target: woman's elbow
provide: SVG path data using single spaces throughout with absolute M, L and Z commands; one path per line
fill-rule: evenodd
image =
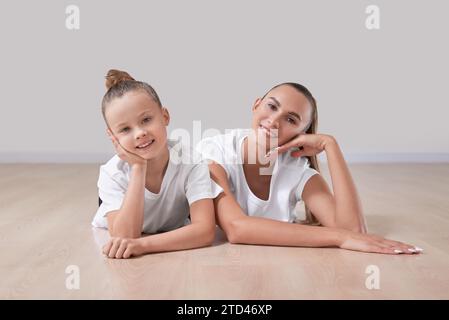
M 356 228 L 356 232 L 363 234 L 367 234 L 368 233 L 367 230 L 366 225 L 361 225 Z
M 367 230 L 365 224 L 359 224 L 357 225 L 352 226 L 345 228 L 348 229 L 350 231 L 363 234 L 367 234 Z
M 353 232 L 364 234 L 368 233 L 364 221 L 358 221 L 348 221 L 344 222 L 340 221 L 336 221 L 329 225 L 324 225 L 326 226 L 343 229 Z

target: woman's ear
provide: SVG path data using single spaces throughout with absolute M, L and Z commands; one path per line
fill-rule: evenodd
M 164 125 L 167 126 L 169 125 L 170 121 L 170 115 L 167 108 L 163 107 L 162 108 L 162 114 L 164 121 Z
M 260 104 L 262 100 L 261 98 L 257 98 L 254 103 L 252 109 L 253 112 L 257 109 Z

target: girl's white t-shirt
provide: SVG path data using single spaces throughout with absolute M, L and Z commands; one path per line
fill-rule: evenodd
M 151 234 L 173 230 L 188 224 L 189 220 L 190 205 L 198 200 L 216 197 L 224 190 L 211 179 L 207 164 L 201 160 L 200 155 L 185 148 L 179 141 L 168 140 L 167 145 L 169 149 L 169 160 L 159 193 L 154 193 L 145 188 L 144 193 L 144 219 L 142 232 Z M 116 155 L 105 164 L 101 166 L 98 182 L 99 196 L 102 202 L 97 211 L 92 222 L 93 227 L 108 228 L 106 216 L 109 212 L 120 209 L 126 193 L 130 179 L 131 166 Z
M 255 216 L 273 219 L 280 221 L 292 222 L 296 220 L 297 216 L 295 210 L 296 205 L 301 199 L 302 192 L 307 181 L 314 175 L 320 173 L 310 167 L 309 160 L 305 157 L 292 157 L 289 151 L 279 155 L 275 161 L 272 173 L 269 196 L 268 200 L 262 200 L 252 193 L 247 183 L 243 169 L 242 144 L 245 138 L 250 135 L 252 129 L 234 129 L 228 133 L 207 138 L 200 141 L 196 147 L 196 150 L 201 153 L 203 158 L 216 162 L 222 166 L 227 174 L 231 190 L 242 209 L 250 216 Z

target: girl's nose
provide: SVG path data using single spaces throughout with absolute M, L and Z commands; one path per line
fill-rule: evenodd
M 145 130 L 139 129 L 138 129 L 136 133 L 136 139 L 139 139 L 145 137 L 147 134 Z

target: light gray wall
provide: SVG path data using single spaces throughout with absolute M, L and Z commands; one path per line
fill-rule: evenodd
M 337 1 L 261 0 L 117 1 L 23 1 L 1 0 L 0 5 L 0 33 L 1 37 L 0 82 L 1 93 L 0 148 L 1 162 L 29 162 L 106 161 L 114 152 L 104 132 L 105 128 L 100 111 L 100 102 L 104 91 L 104 75 L 109 68 L 126 69 L 137 79 L 146 81 L 153 85 L 172 114 L 170 129 L 183 128 L 192 130 L 192 120 L 202 120 L 202 129 L 211 128 L 223 129 L 250 126 L 250 107 L 257 97 L 279 82 L 294 81 L 306 85 L 318 99 L 320 132 L 335 135 L 348 158 L 357 160 L 427 160 L 434 161 L 449 160 L 448 61 L 449 2 L 443 0 L 417 1 L 407 0 Z M 80 30 L 68 30 L 65 26 L 65 7 L 71 3 L 80 7 Z M 365 27 L 366 7 L 372 3 L 380 7 L 380 30 L 369 30 Z

